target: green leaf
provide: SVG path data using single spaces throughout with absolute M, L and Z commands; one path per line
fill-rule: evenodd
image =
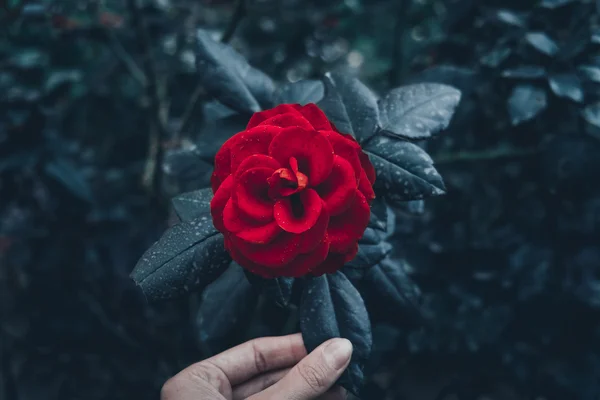
M 446 128 L 450 122 L 456 108 L 460 101 L 461 95 L 460 91 L 448 85 L 433 83 L 421 83 L 402 87 L 391 90 L 379 103 L 381 119 L 381 129 L 387 133 L 411 139 L 421 139 L 426 138 Z
M 147 250 L 138 262 L 131 274 L 133 279 L 141 288 L 150 301 L 167 299 L 182 295 L 193 290 L 201 290 L 217 278 L 227 267 L 231 261 L 230 257 L 224 246 L 223 236 L 213 226 L 210 214 L 204 214 L 198 218 L 180 223 L 167 230 L 163 235 L 151 248 Z

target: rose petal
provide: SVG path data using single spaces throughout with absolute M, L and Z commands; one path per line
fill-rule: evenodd
M 243 160 L 236 170 L 235 179 L 239 179 L 243 173 L 250 169 L 258 167 L 268 168 L 273 171 L 281 167 L 280 166 L 279 162 L 273 158 L 267 155 L 261 154 L 255 154 L 250 156 Z
M 334 131 L 321 131 L 322 134 L 326 136 L 332 146 L 335 154 L 340 156 L 350 162 L 354 170 L 357 182 L 358 182 L 360 176 L 360 172 L 362 168 L 358 153 L 361 151 L 360 145 L 355 141 L 348 138 Z
M 273 139 L 269 147 L 269 155 L 278 160 L 281 164 L 288 163 L 291 157 L 296 158 L 299 164 L 299 169 L 308 176 L 308 182 L 310 186 L 315 186 L 323 182 L 329 174 L 333 163 L 333 149 L 326 137 L 315 131 L 304 130 L 304 129 L 293 127 L 291 128 L 285 128 L 277 135 Z
M 361 165 L 364 170 L 369 181 L 370 181 L 371 185 L 373 185 L 376 179 L 376 172 L 367 154 L 365 153 L 361 150 L 358 154 L 359 154 L 359 158 L 361 163 Z
M 269 243 L 276 239 L 279 234 L 283 232 L 274 220 L 264 225 L 255 227 L 238 232 L 236 236 L 250 243 L 259 244 L 264 244 Z
M 233 198 L 230 198 L 227 203 L 223 211 L 223 223 L 226 231 L 234 233 L 253 228 L 255 227 L 255 224 L 250 223 L 242 218 L 236 203 Z
M 277 200 L 273 208 L 275 219 L 280 227 L 287 232 L 298 234 L 306 231 L 315 225 L 320 215 L 323 204 L 319 195 L 314 189 L 307 189 L 294 196 L 287 197 Z
M 293 277 L 299 277 L 305 275 L 324 261 L 327 257 L 329 250 L 329 240 L 323 239 L 314 249 L 313 251 L 298 256 L 288 264 L 282 268 L 281 274 L 284 276 Z
M 358 188 L 363 195 L 364 195 L 366 199 L 369 204 L 375 199 L 375 193 L 373 189 L 372 185 L 367 176 L 365 171 L 361 168 L 361 177 L 359 181 L 359 185 Z
M 327 210 L 332 217 L 345 211 L 351 204 L 357 188 L 356 176 L 354 170 L 349 162 L 340 156 L 335 155 L 333 165 L 330 176 L 320 185 L 316 189 L 320 196 L 325 202 Z
M 328 234 L 331 244 L 330 249 L 334 252 L 340 252 L 344 253 L 361 238 L 369 222 L 370 216 L 370 208 L 364 196 L 360 191 L 356 190 L 356 196 L 351 206 L 343 213 L 330 218 L 328 229 Z
M 358 243 L 351 247 L 347 253 L 339 253 L 329 252 L 329 253 L 325 261 L 313 269 L 310 273 L 315 276 L 320 276 L 327 273 L 333 273 L 337 271 L 342 268 L 345 264 L 353 259 L 356 255 L 358 251 Z
M 299 189 L 303 189 L 307 186 L 308 182 L 308 178 L 306 175 L 299 171 L 299 167 L 297 159 L 295 157 L 291 157 L 289 161 L 289 164 L 292 170 L 296 176 L 297 183 Z
M 258 126 L 251 129 L 236 134 L 225 143 L 230 149 L 230 169 L 231 173 L 235 173 L 240 164 L 246 159 L 252 155 L 257 154 L 262 154 L 267 155 L 270 143 L 274 137 L 282 131 L 283 128 L 271 126 Z
M 290 196 L 295 193 L 301 190 L 298 185 L 297 176 L 290 169 L 284 168 L 280 168 L 273 173 L 271 177 L 268 178 L 269 190 L 269 197 L 273 199 Z
M 309 103 L 304 106 L 299 110 L 302 115 L 311 123 L 315 130 L 331 130 L 332 128 L 330 123 L 327 117 L 323 112 L 317 105 L 313 103 Z
M 246 170 L 235 182 L 234 195 L 240 211 L 252 221 L 261 222 L 267 222 L 273 220 L 273 208 L 274 202 L 270 198 L 268 194 L 269 190 L 267 179 L 272 175 L 273 171 L 271 168 L 259 167 Z
M 230 174 L 225 180 L 218 188 L 210 203 L 211 214 L 213 218 L 213 223 L 216 229 L 221 232 L 225 232 L 225 228 L 223 222 L 223 211 L 225 207 L 231 196 L 233 188 L 233 178 Z
M 262 266 L 276 268 L 281 267 L 288 263 L 298 255 L 298 239 L 297 235 L 287 233 L 283 232 L 273 241 L 267 244 L 253 244 L 243 240 L 235 236 L 231 236 L 232 246 L 236 247 L 239 252 L 251 261 Z
M 241 266 L 251 272 L 265 278 L 272 278 L 278 276 L 274 273 L 279 270 L 270 268 L 264 266 L 253 262 L 243 255 L 231 242 L 231 240 L 226 237 L 225 240 L 225 247 L 231 255 L 232 259 L 236 262 Z
M 232 144 L 227 141 L 218 151 L 215 156 L 215 167 L 212 175 L 211 176 L 211 186 L 214 194 L 216 193 L 221 184 L 231 175 L 231 152 L 229 146 Z
M 314 250 L 315 247 L 326 237 L 328 224 L 330 219 L 329 214 L 323 204 L 319 217 L 313 227 L 306 231 L 298 235 L 299 244 L 298 245 L 298 253 L 307 253 Z
M 281 127 L 283 128 L 288 127 L 300 127 L 304 129 L 313 130 L 313 128 L 309 121 L 306 120 L 301 114 L 294 110 L 295 111 L 283 114 L 276 115 L 265 120 L 260 123 L 261 126 L 266 125 Z
M 295 114 L 299 114 L 297 108 L 292 105 L 288 104 L 281 104 L 271 109 L 255 113 L 251 118 L 247 124 L 246 129 L 250 129 L 255 127 L 264 121 L 277 115 L 282 114 L 291 113 Z

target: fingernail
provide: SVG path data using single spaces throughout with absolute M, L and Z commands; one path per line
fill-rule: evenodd
M 346 339 L 334 339 L 325 347 L 324 352 L 324 356 L 326 361 L 333 369 L 338 370 L 344 367 L 347 363 L 351 356 L 352 352 L 352 345 L 350 341 Z

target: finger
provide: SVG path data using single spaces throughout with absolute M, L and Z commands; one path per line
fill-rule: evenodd
M 286 368 L 280 370 L 268 372 L 239 385 L 233 389 L 233 394 L 232 396 L 233 400 L 242 400 L 262 391 L 276 383 L 286 375 L 292 368 Z
M 300 362 L 283 378 L 278 382 L 267 389 L 251 397 L 252 400 L 284 399 L 288 400 L 304 400 L 313 399 L 327 392 L 333 385 L 348 365 L 352 354 L 352 345 L 348 340 L 336 338 L 328 341 L 318 347 Z
M 306 356 L 306 350 L 300 333 L 292 335 L 277 337 L 267 337 L 255 339 L 244 343 L 208 359 L 201 362 L 218 368 L 223 372 L 232 386 L 242 383 L 255 376 L 272 370 L 284 368 L 292 366 Z
M 196 400 L 198 399 L 223 400 L 230 397 L 231 389 L 223 373 L 214 368 L 201 365 L 193 369 L 185 369 L 167 381 L 162 388 L 160 398 L 162 400 Z

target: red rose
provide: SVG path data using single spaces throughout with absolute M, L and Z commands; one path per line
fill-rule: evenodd
M 317 275 L 335 272 L 354 257 L 358 250 L 358 241 L 362 236 L 370 219 L 370 203 L 375 197 L 372 187 L 375 177 L 374 168 L 358 143 L 349 135 L 340 133 L 316 105 L 283 104 L 272 109 L 256 113 L 251 118 L 245 130 L 231 137 L 218 152 L 215 159 L 215 167 L 211 180 L 214 197 L 210 204 L 214 226 L 224 234 L 226 247 L 235 261 L 245 268 L 263 277 Z

